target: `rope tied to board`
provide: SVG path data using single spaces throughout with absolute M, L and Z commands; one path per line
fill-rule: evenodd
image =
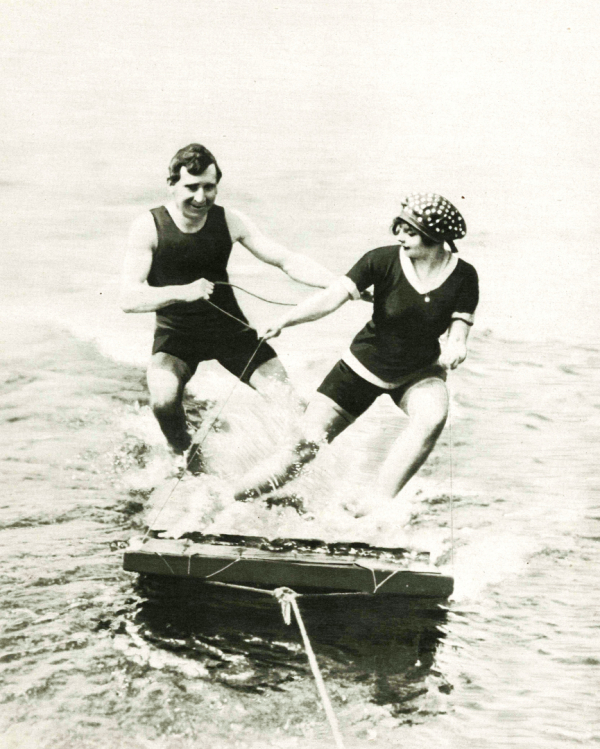
M 309 662 L 325 712 L 331 728 L 336 747 L 340 749 L 344 749 L 344 745 L 338 722 L 332 707 L 319 666 L 307 633 L 297 602 L 298 594 L 290 588 L 282 587 L 273 591 L 273 595 L 280 604 L 285 625 L 291 625 L 291 612 L 293 611 L 300 631 Z

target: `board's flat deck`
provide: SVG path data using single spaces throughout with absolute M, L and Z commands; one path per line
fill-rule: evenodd
M 124 555 L 124 569 L 133 572 L 196 578 L 228 583 L 264 587 L 286 586 L 295 589 L 305 588 L 444 598 L 453 592 L 453 579 L 409 561 L 391 561 L 354 555 L 333 555 L 317 551 L 304 552 L 274 552 L 248 547 L 198 543 L 187 540 L 146 538 L 133 540 Z

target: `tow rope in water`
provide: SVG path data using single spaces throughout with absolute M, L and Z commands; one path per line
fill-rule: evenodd
M 283 587 L 274 591 L 274 595 L 280 604 L 285 624 L 289 625 L 291 621 L 291 610 L 293 610 L 300 631 L 320 697 L 333 734 L 336 746 L 340 749 L 345 749 L 337 720 L 327 693 L 324 681 L 322 676 L 303 621 L 300 612 L 297 601 L 297 594 L 289 588 Z

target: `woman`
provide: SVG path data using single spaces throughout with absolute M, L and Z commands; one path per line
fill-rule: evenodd
M 426 460 L 443 429 L 448 411 L 448 396 L 445 383 L 447 370 L 456 368 L 466 357 L 468 336 L 478 301 L 478 278 L 474 267 L 457 257 L 454 241 L 466 235 L 464 218 L 449 201 L 437 194 L 410 194 L 401 204 L 401 210 L 390 227 L 398 243 L 372 250 L 364 255 L 347 274 L 294 308 L 275 324 L 259 334 L 268 339 L 278 336 L 283 328 L 324 317 L 373 286 L 374 304 L 373 317 L 354 339 L 349 349 L 326 377 L 309 404 L 303 418 L 303 441 L 262 464 L 245 476 L 236 493 L 236 499 L 245 500 L 272 491 L 296 476 L 304 464 L 314 458 L 322 444 L 330 442 L 360 416 L 380 395 L 387 394 L 408 415 L 408 425 L 393 445 L 381 469 L 378 480 L 378 493 L 383 501 L 393 499 Z M 447 338 L 442 355 L 439 339 L 447 331 Z

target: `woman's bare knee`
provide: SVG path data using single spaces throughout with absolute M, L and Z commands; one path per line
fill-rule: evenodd
M 406 412 L 409 418 L 410 427 L 426 435 L 431 435 L 437 438 L 444 428 L 448 413 L 448 396 L 445 384 L 440 380 L 428 380 L 417 384 L 407 392 L 401 405 Z

